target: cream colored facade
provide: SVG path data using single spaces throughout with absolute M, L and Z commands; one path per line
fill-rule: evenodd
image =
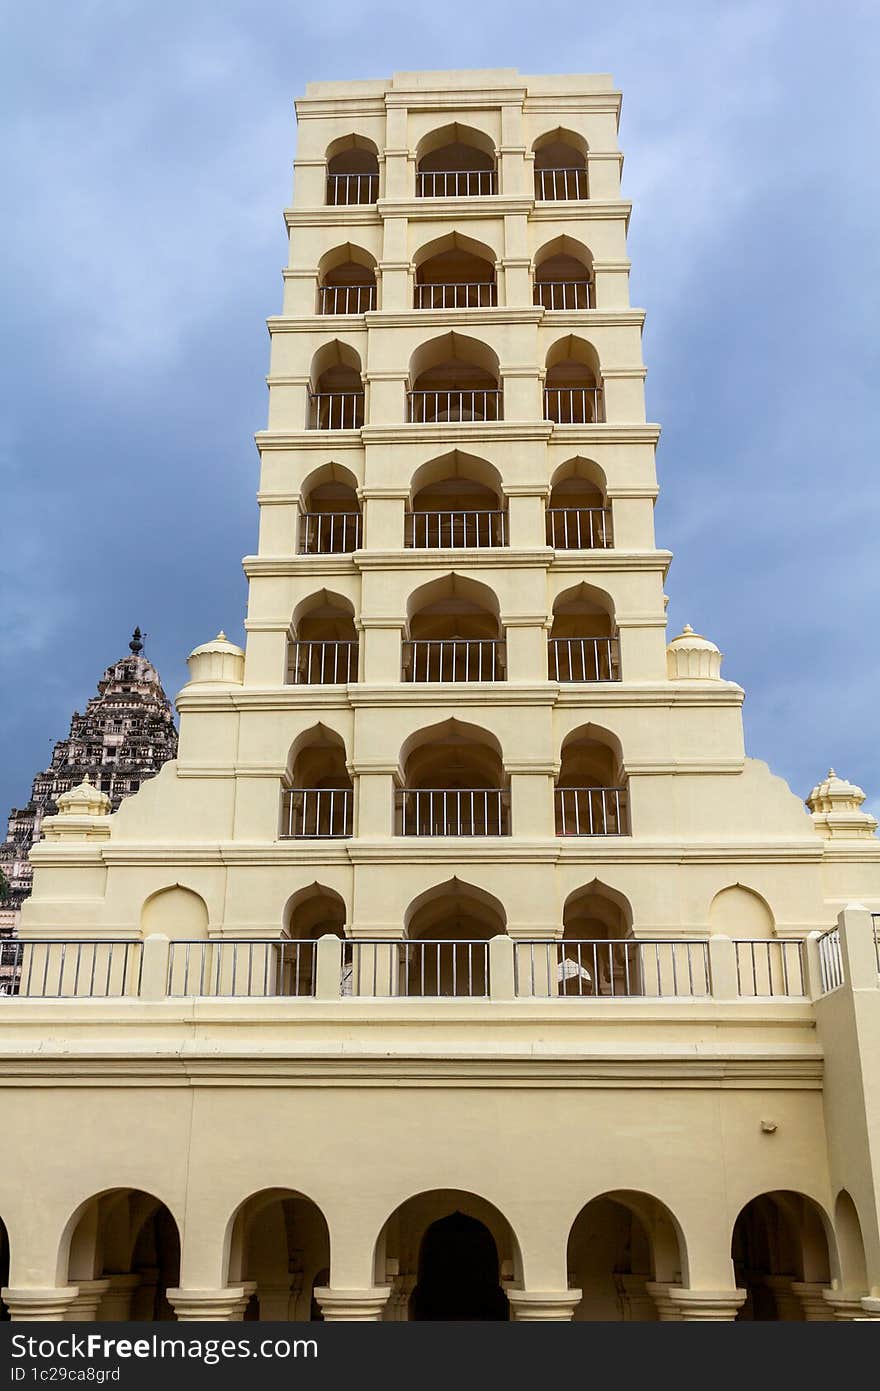
M 5 1141 L 0 1200 L 10 1259 L 4 1298 L 13 1318 L 119 1317 L 692 1319 L 870 1317 L 880 1312 L 880 985 L 873 913 L 880 913 L 880 844 L 860 790 L 831 773 L 805 804 L 743 748 L 740 686 L 722 677 L 719 649 L 689 629 L 667 644 L 663 582 L 671 556 L 654 543 L 656 425 L 645 422 L 640 310 L 630 307 L 617 93 L 607 76 L 525 77 L 507 70 L 399 74 L 389 81 L 311 84 L 297 107 L 299 134 L 283 313 L 270 321 L 269 429 L 261 432 L 260 547 L 250 558 L 246 653 L 220 636 L 191 654 L 191 679 L 179 695 L 180 755 L 113 816 L 92 787 L 68 794 L 36 850 L 34 892 L 23 913 L 17 997 L 1 1000 Z

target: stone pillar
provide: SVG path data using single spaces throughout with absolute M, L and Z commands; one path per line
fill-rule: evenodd
M 790 1277 L 778 1275 L 768 1275 L 764 1277 L 764 1285 L 772 1292 L 776 1304 L 777 1318 L 781 1321 L 801 1321 L 803 1317 L 803 1306 L 793 1290 L 793 1283 Z
M 819 1282 L 799 1282 L 793 1281 L 790 1288 L 793 1296 L 798 1302 L 805 1321 L 833 1321 L 834 1315 L 825 1297 L 823 1284 Z
M 518 1290 L 508 1288 L 507 1295 L 514 1321 L 572 1321 L 575 1310 L 582 1299 L 582 1290 L 570 1288 L 564 1291 L 542 1291 Z
M 199 1321 L 240 1321 L 251 1293 L 252 1286 L 240 1285 L 221 1289 L 168 1289 L 167 1294 L 168 1300 L 174 1310 L 177 1320 L 182 1322 Z
M 658 1311 L 654 1300 L 648 1288 L 648 1283 L 645 1276 L 640 1274 L 622 1274 L 619 1278 L 622 1292 L 628 1312 L 627 1317 L 633 1321 L 658 1321 Z
M 707 1291 L 670 1287 L 670 1296 L 680 1311 L 680 1316 L 683 1321 L 734 1321 L 737 1313 L 746 1298 L 746 1290 L 734 1289 L 719 1291 Z
M 825 1299 L 830 1307 L 835 1320 L 848 1321 L 862 1318 L 864 1313 L 861 1294 L 851 1291 L 843 1291 L 827 1290 L 824 1294 Z
M 675 1302 L 674 1295 L 681 1287 L 675 1284 L 667 1284 L 659 1282 L 646 1281 L 645 1289 L 652 1300 L 657 1312 L 659 1321 L 682 1321 L 682 1315 L 679 1305 Z
M 98 1321 L 126 1321 L 131 1320 L 133 1296 L 141 1281 L 140 1274 L 111 1275 L 107 1280 L 108 1288 L 101 1302 L 98 1313 Z
M 489 940 L 489 994 L 491 999 L 509 1001 L 516 998 L 514 961 L 514 944 L 506 934 L 499 934 Z
M 316 1298 L 321 1308 L 325 1321 L 382 1321 L 384 1309 L 390 1293 L 390 1285 L 358 1290 L 341 1290 L 330 1287 L 317 1287 L 314 1292 Z
M 290 1314 L 291 1288 L 291 1280 L 288 1276 L 288 1280 L 272 1284 L 257 1284 L 257 1294 L 260 1321 L 288 1321 Z
M 50 1321 L 59 1322 L 66 1321 L 68 1309 L 78 1295 L 78 1286 L 72 1286 L 45 1288 L 5 1288 L 0 1291 L 0 1296 L 7 1307 L 11 1321 Z
M 106 1279 L 95 1279 L 93 1280 L 78 1280 L 76 1296 L 69 1306 L 66 1316 L 66 1320 L 72 1322 L 90 1322 L 96 1320 L 99 1306 L 110 1287 L 110 1281 Z
M 319 938 L 316 947 L 315 990 L 315 998 L 319 1000 L 336 1000 L 340 999 L 343 964 L 342 943 L 340 938 L 328 933 Z

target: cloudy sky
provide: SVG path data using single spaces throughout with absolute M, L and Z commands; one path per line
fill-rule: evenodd
M 221 627 L 240 641 L 245 595 L 239 557 L 255 548 L 258 461 L 251 434 L 265 424 L 266 316 L 279 310 L 294 139 L 293 101 L 308 80 L 386 76 L 399 69 L 514 66 L 525 72 L 611 72 L 623 92 L 624 193 L 632 200 L 633 302 L 647 309 L 648 418 L 662 422 L 657 540 L 677 553 L 667 584 L 675 632 L 687 620 L 724 649 L 725 674 L 745 685 L 748 751 L 769 761 L 803 796 L 831 765 L 863 785 L 880 811 L 880 451 L 878 441 L 878 7 L 875 0 L 666 0 L 617 0 L 604 6 L 567 0 L 446 0 L 440 5 L 260 0 L 27 0 L 0 17 L 0 117 L 4 128 L 0 473 L 0 811 L 26 797 L 31 778 L 139 622 L 169 692 L 184 683 L 186 653 Z

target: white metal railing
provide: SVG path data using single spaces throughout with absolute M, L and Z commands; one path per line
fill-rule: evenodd
M 508 795 L 500 789 L 404 789 L 397 792 L 398 834 L 420 836 L 495 836 L 509 834 Z
M 379 181 L 378 174 L 364 174 L 351 173 L 347 174 L 327 174 L 326 200 L 328 205 L 368 204 L 377 202 Z
M 318 313 L 323 315 L 338 314 L 360 314 L 376 308 L 376 285 L 355 284 L 357 285 L 320 286 L 318 293 Z
M 505 680 L 505 644 L 503 640 L 451 638 L 404 640 L 402 644 L 402 679 L 413 682 L 471 682 Z
M 602 390 L 598 387 L 579 387 L 561 388 L 544 388 L 544 419 L 558 423 L 569 424 L 602 423 L 603 413 Z
M 880 972 L 880 913 L 872 914 L 875 955 L 878 974 Z
M 549 310 L 586 310 L 592 308 L 591 281 L 585 280 L 552 281 L 544 280 L 534 282 L 534 304 Z
M 405 545 L 409 548 L 426 549 L 459 548 L 483 548 L 507 545 L 507 512 L 499 510 L 418 511 L 406 513 Z
M 498 302 L 495 281 L 479 282 L 418 283 L 415 286 L 415 309 L 455 309 L 493 307 Z
M 353 803 L 353 792 L 351 788 L 335 789 L 318 788 L 314 789 L 289 789 L 284 793 L 281 837 L 309 838 L 350 837 L 352 833 Z
M 621 787 L 610 788 L 600 787 L 556 787 L 555 792 L 556 820 L 556 834 L 560 836 L 613 835 L 626 834 L 626 789 Z
M 35 998 L 65 998 L 82 997 L 113 998 L 138 995 L 140 990 L 142 959 L 142 942 L 108 939 L 32 941 L 24 938 L 0 942 L 0 973 L 3 994 Z
M 576 167 L 557 167 L 535 170 L 535 197 L 541 200 L 585 199 L 588 197 L 588 181 L 586 168 Z
M 493 421 L 502 419 L 502 390 L 495 389 L 429 391 L 419 390 L 407 392 L 407 417 L 409 423 L 428 423 L 478 421 Z
M 289 645 L 288 684 L 338 684 L 358 681 L 358 642 L 354 640 L 294 640 Z
M 547 544 L 559 549 L 587 549 L 610 548 L 613 544 L 610 508 L 548 508 L 546 515 L 547 522 L 546 533 Z
M 313 393 L 309 392 L 309 424 L 312 429 L 330 430 L 353 429 L 360 428 L 364 423 L 364 408 L 365 396 L 363 392 L 327 392 Z
M 349 553 L 359 548 L 361 542 L 362 520 L 360 513 L 327 512 L 323 513 L 303 513 L 300 518 L 299 549 L 301 554 L 336 554 Z
M 416 196 L 427 197 L 449 197 L 482 196 L 494 194 L 497 189 L 497 176 L 495 170 L 471 170 L 467 171 L 419 171 L 416 176 Z
M 822 991 L 828 993 L 842 985 L 844 979 L 841 946 L 839 929 L 835 927 L 821 936 L 817 943 Z
M 734 939 L 737 976 L 737 992 L 740 997 L 759 998 L 802 996 L 806 994 L 803 943 L 797 940 L 770 940 Z
M 544 998 L 567 997 L 593 998 L 632 997 L 708 997 L 711 993 L 709 946 L 706 940 L 625 940 L 586 939 L 566 941 L 516 942 L 514 946 L 516 991 L 519 996 Z
M 398 942 L 376 941 L 360 939 L 349 943 L 352 959 L 351 986 L 353 995 L 383 997 L 424 998 L 486 998 L 489 993 L 489 943 L 481 940 L 424 939 Z
M 619 641 L 616 637 L 598 638 L 561 638 L 548 640 L 548 665 L 549 679 L 561 682 L 591 682 L 620 680 L 619 653 Z
M 317 943 L 313 940 L 260 939 L 180 941 L 170 942 L 166 991 L 168 997 L 258 997 L 309 996 L 314 994 Z

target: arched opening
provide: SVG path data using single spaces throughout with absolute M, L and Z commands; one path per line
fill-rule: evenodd
M 402 646 L 402 675 L 406 682 L 479 682 L 503 680 L 506 672 L 505 645 L 497 598 L 487 586 L 453 573 L 423 585 L 411 595 L 407 607 L 407 630 Z
M 494 736 L 476 726 L 451 719 L 416 733 L 406 743 L 401 753 L 402 786 L 397 795 L 397 834 L 427 836 L 489 836 L 509 834 L 509 793 L 499 745 Z
M 351 472 L 332 462 L 317 471 L 303 484 L 301 495 L 302 505 L 299 528 L 299 550 L 301 554 L 346 554 L 358 549 L 361 543 L 362 518 L 356 480 Z
M 591 254 L 583 244 L 563 234 L 540 249 L 535 258 L 534 291 L 534 304 L 549 310 L 586 310 L 594 307 L 592 263 Z
M 574 1321 L 656 1321 L 659 1313 L 651 1294 L 654 1281 L 665 1285 L 682 1283 L 683 1247 L 679 1226 L 665 1205 L 647 1194 L 617 1190 L 594 1199 L 585 1205 L 574 1222 L 568 1240 L 568 1269 L 574 1287 L 582 1290 L 582 1298 L 574 1313 Z
M 118 1188 L 99 1194 L 80 1206 L 68 1225 L 62 1256 L 65 1282 L 79 1287 L 79 1294 L 67 1313 L 70 1320 L 127 1321 L 163 1321 L 175 1318 L 166 1292 L 180 1287 L 180 1240 L 178 1227 L 169 1209 L 156 1197 L 138 1189 Z
M 364 424 L 364 389 L 359 355 L 351 346 L 334 339 L 318 350 L 313 360 L 309 396 L 309 428 L 325 430 L 356 429 Z
M 377 201 L 379 184 L 378 153 L 375 144 L 365 137 L 354 133 L 333 141 L 327 150 L 326 204 L 330 205 L 371 204 Z
M 831 1311 L 822 1299 L 821 1290 L 831 1282 L 830 1255 L 823 1216 L 817 1205 L 801 1194 L 789 1191 L 776 1191 L 759 1195 L 744 1206 L 734 1225 L 731 1250 L 737 1287 L 746 1291 L 746 1299 L 736 1315 L 742 1321 L 797 1321 L 833 1318 Z
M 510 1318 L 504 1283 L 521 1277 L 521 1261 L 516 1237 L 506 1219 L 491 1203 L 471 1193 L 447 1189 L 421 1193 L 408 1199 L 388 1218 L 376 1244 L 376 1280 L 392 1279 L 392 1290 L 385 1318 L 397 1321 L 502 1321 Z
M 856 1297 L 860 1297 L 868 1292 L 867 1268 L 861 1226 L 856 1206 L 846 1189 L 839 1192 L 835 1205 L 834 1222 L 840 1261 L 841 1286 L 848 1291 L 853 1291 Z
M 10 1258 L 10 1251 L 8 1235 L 5 1224 L 0 1219 L 0 1291 L 7 1289 L 9 1284 Z M 10 1316 L 6 1305 L 0 1296 L 0 1322 L 9 1320 Z
M 481 196 L 493 194 L 497 191 L 496 157 L 493 141 L 483 132 L 459 123 L 452 123 L 427 135 L 419 144 L 417 154 L 416 192 L 419 197 L 450 197 Z
M 421 997 L 487 997 L 489 988 L 488 942 L 491 938 L 506 932 L 506 919 L 502 905 L 489 894 L 454 878 L 419 896 L 407 911 L 405 918 L 407 941 L 401 946 L 402 994 Z
M 563 941 L 557 945 L 557 991 L 559 995 L 582 997 L 601 997 L 643 994 L 642 975 L 637 943 L 631 936 L 632 916 L 630 906 L 623 896 L 594 879 L 591 883 L 575 891 L 566 899 L 563 915 Z
M 613 547 L 612 516 L 607 497 L 604 472 L 592 461 L 577 457 L 568 461 L 555 471 L 551 480 L 551 490 L 546 517 L 546 543 L 557 549 L 601 549 Z
M 319 263 L 317 313 L 322 314 L 360 314 L 376 308 L 376 285 L 375 260 L 370 254 L 358 246 L 349 243 L 326 254 Z
M 448 549 L 493 547 L 507 545 L 507 512 L 499 474 L 490 463 L 456 450 L 417 469 L 412 481 L 411 502 L 406 515 L 405 543 L 407 547 L 422 549 Z
M 603 422 L 604 407 L 598 358 L 592 346 L 573 334 L 554 343 L 547 355 L 544 394 L 544 418 L 559 424 L 582 424 Z
M 243 1285 L 252 1291 L 244 1317 L 267 1321 L 321 1321 L 320 1311 L 315 1312 L 314 1289 L 327 1283 L 330 1258 L 329 1232 L 323 1213 L 311 1199 L 293 1190 L 269 1189 L 253 1195 L 240 1207 L 232 1220 L 229 1241 L 229 1285 Z
M 588 151 L 586 141 L 574 132 L 560 127 L 539 137 L 533 144 L 534 160 L 535 197 L 540 200 L 554 200 L 585 199 L 589 197 L 587 166 Z
M 627 783 L 619 741 L 607 731 L 588 725 L 569 734 L 562 744 L 560 769 L 555 788 L 556 834 L 560 836 L 607 835 L 629 834 Z
M 427 423 L 499 420 L 502 416 L 502 394 L 499 384 L 499 369 L 497 356 L 488 346 L 470 337 L 451 332 L 422 345 L 414 352 L 410 362 L 410 389 L 407 394 L 409 423 Z
M 562 682 L 592 682 L 620 680 L 619 643 L 610 596 L 592 586 L 582 583 L 558 595 L 553 607 L 553 618 L 548 644 L 548 679 Z
M 453 232 L 423 248 L 415 257 L 416 272 L 413 303 L 417 309 L 450 309 L 491 307 L 497 304 L 495 256 L 490 248 L 459 233 Z
M 317 882 L 295 892 L 286 903 L 283 915 L 284 936 L 280 947 L 290 959 L 286 979 L 288 988 L 278 993 L 307 996 L 315 995 L 316 955 L 317 942 L 322 936 L 331 935 L 344 939 L 347 916 L 345 903 L 340 894 Z M 350 994 L 352 967 L 350 949 L 346 948 L 343 954 L 343 966 L 340 987 L 340 994 Z
M 336 684 L 354 682 L 358 680 L 358 639 L 354 624 L 354 609 L 350 602 L 341 596 L 323 589 L 300 603 L 294 611 L 287 647 L 287 684 Z
M 344 743 L 340 736 L 323 725 L 319 724 L 298 738 L 292 749 L 283 786 L 281 836 L 299 838 L 351 837 L 353 822 L 353 786 L 347 769 Z

